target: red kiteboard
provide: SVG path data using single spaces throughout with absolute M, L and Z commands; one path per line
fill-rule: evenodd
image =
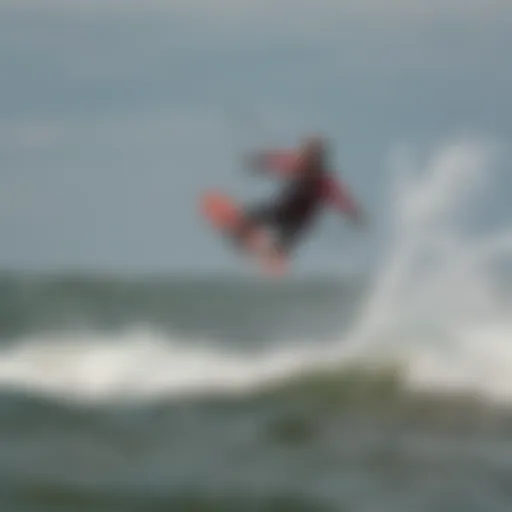
M 244 220 L 244 211 L 234 200 L 227 195 L 220 192 L 210 191 L 203 194 L 200 199 L 200 210 L 201 214 L 215 230 L 226 236 L 233 238 L 238 228 Z M 262 270 L 267 274 L 277 276 L 285 274 L 287 269 L 288 263 L 287 258 L 275 251 L 270 234 L 263 225 L 253 229 L 241 240 L 241 244 L 249 255 L 257 259 Z

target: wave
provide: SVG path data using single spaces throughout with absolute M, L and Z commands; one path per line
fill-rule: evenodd
M 114 335 L 81 332 L 66 334 L 62 333 L 24 340 L 0 350 L 0 384 L 7 387 L 87 401 L 155 399 L 161 397 L 218 393 L 235 394 L 247 392 L 276 379 L 284 378 L 327 358 L 312 345 L 292 348 L 288 346 L 256 354 L 236 354 L 231 350 L 212 347 L 208 342 L 202 343 L 198 340 L 172 339 L 166 334 L 160 334 L 149 329 L 134 329 L 127 332 Z

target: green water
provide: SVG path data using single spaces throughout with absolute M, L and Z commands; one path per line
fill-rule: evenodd
M 11 512 L 90 511 L 429 511 L 470 512 L 511 511 L 512 502 L 512 413 L 480 397 L 411 391 L 404 382 L 401 366 L 333 365 L 329 371 L 307 368 L 278 380 L 264 380 L 244 393 L 228 393 L 237 387 L 231 357 L 243 357 L 243 368 L 252 371 L 259 354 L 277 348 L 294 355 L 294 340 L 313 348 L 342 340 L 343 333 L 357 311 L 362 285 L 321 282 L 262 284 L 235 281 L 155 279 L 129 282 L 119 279 L 65 277 L 31 279 L 10 276 L 1 281 L 0 334 L 3 344 L 0 355 L 0 509 Z M 196 372 L 195 379 L 214 371 L 215 382 L 225 379 L 226 390 L 213 389 L 207 382 L 195 393 L 178 392 L 176 387 Z M 147 392 L 144 399 L 130 400 L 130 394 L 150 381 L 161 385 L 159 394 Z M 143 349 L 132 349 L 141 334 L 157 341 L 139 340 Z M 115 400 L 117 389 L 125 390 L 123 403 Z

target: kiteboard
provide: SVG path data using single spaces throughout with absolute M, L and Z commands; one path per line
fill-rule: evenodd
M 243 208 L 233 199 L 229 195 L 216 191 L 209 191 L 202 194 L 200 201 L 200 213 L 213 230 L 237 244 L 246 254 L 257 262 L 260 268 L 266 275 L 281 276 L 286 273 L 288 265 L 287 257 L 277 252 L 273 243 L 272 235 L 264 225 L 256 226 L 245 233 L 242 238 L 238 231 L 245 219 Z

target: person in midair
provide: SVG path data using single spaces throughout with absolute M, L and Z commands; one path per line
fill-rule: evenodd
M 324 138 L 312 136 L 305 139 L 297 150 L 271 150 L 258 152 L 249 156 L 246 163 L 252 171 L 276 175 L 284 179 L 282 188 L 275 198 L 245 209 L 244 221 L 238 229 L 237 240 L 245 242 L 252 229 L 262 226 L 270 227 L 276 234 L 273 247 L 276 253 L 284 257 L 289 256 L 313 225 L 318 215 L 327 204 L 347 216 L 355 223 L 360 224 L 363 220 L 363 211 L 350 194 L 348 190 L 334 175 L 328 164 L 328 149 Z

